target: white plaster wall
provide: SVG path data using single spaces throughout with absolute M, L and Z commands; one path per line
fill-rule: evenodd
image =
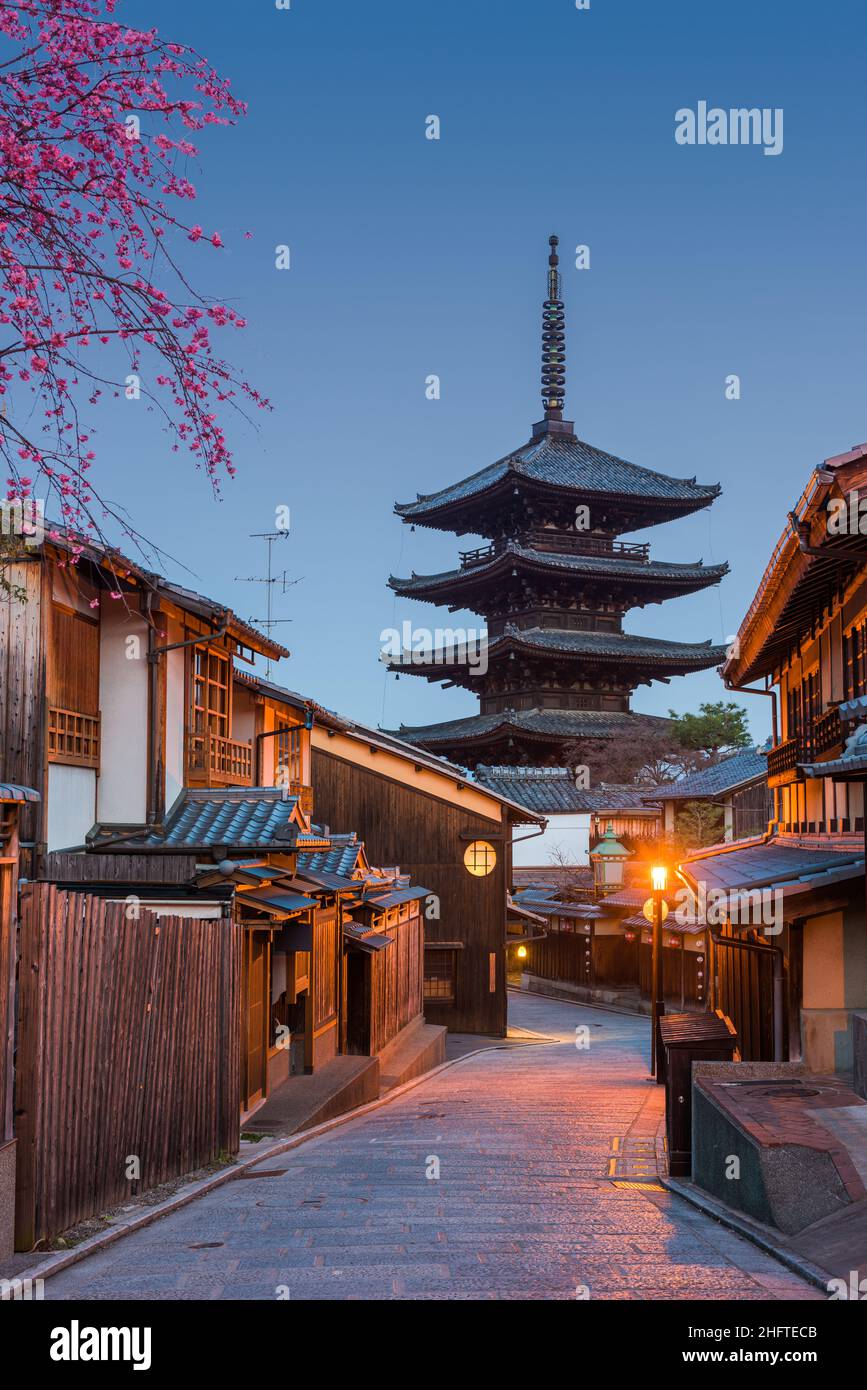
M 167 662 L 166 684 L 167 696 L 165 774 L 165 800 L 166 812 L 170 809 L 183 787 L 184 781 L 184 738 L 186 693 L 185 688 L 185 655 L 183 650 L 170 651 L 163 659 Z M 171 642 L 182 639 L 179 633 L 171 632 L 164 641 Z
M 518 842 L 513 844 L 513 868 L 547 868 L 557 861 L 551 855 L 560 850 L 565 857 L 565 862 L 577 865 L 589 865 L 589 854 L 591 813 L 576 813 L 549 816 L 547 829 L 543 835 L 521 840 L 521 836 L 527 834 L 531 828 L 526 826 L 516 827 L 515 837 Z
M 48 769 L 47 843 L 49 852 L 81 845 L 96 819 L 96 793 L 97 779 L 95 769 L 51 763 Z
M 100 636 L 100 683 L 101 751 L 97 803 L 98 820 L 111 824 L 142 823 L 146 820 L 147 800 L 148 687 L 147 626 L 143 616 L 132 611 L 121 601 L 104 600 L 101 609 Z

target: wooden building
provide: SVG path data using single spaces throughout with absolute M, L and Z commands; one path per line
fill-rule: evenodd
M 644 469 L 576 438 L 572 422 L 562 419 L 565 390 L 565 326 L 556 237 L 552 237 L 542 321 L 542 397 L 545 413 L 526 444 L 458 482 L 395 508 L 404 524 L 485 538 L 485 546 L 461 552 L 459 567 L 440 574 L 390 578 L 391 589 L 402 598 L 483 615 L 483 638 L 464 629 L 438 629 L 408 651 L 392 652 L 391 670 L 469 689 L 480 699 L 478 715 L 423 727 L 401 727 L 399 736 L 470 768 L 482 763 L 562 766 L 564 747 L 584 740 L 627 739 L 636 728 L 665 722 L 630 712 L 631 694 L 642 684 L 720 665 L 726 648 L 633 635 L 623 630 L 624 615 L 631 609 L 697 591 L 719 582 L 728 566 L 652 560 L 648 543 L 622 540 L 622 535 L 696 512 L 714 502 L 720 488 Z
M 145 1131 L 163 1155 L 144 1170 L 168 1175 L 211 1158 L 214 1135 L 224 1135 L 227 1105 L 237 1139 L 239 1122 L 293 1075 L 323 1068 L 339 1056 L 369 1057 L 377 1078 L 379 1054 L 424 1023 L 424 887 L 414 886 L 394 853 L 377 869 L 350 823 L 328 816 L 340 834 L 313 823 L 313 705 L 272 699 L 237 665 L 288 654 L 219 604 L 141 568 L 114 551 L 55 535 L 12 567 L 0 606 L 2 655 L 0 774 L 11 782 L 29 769 L 35 791 L 21 806 L 21 865 L 45 909 L 33 910 L 29 940 L 37 955 L 68 911 L 90 926 L 63 939 L 93 954 L 78 1040 L 92 1059 L 97 1037 L 112 1038 L 128 981 L 100 965 L 99 932 L 109 953 L 127 915 L 149 971 L 161 978 L 156 937 L 188 953 L 186 991 L 166 998 L 149 1017 L 151 1069 L 135 1091 L 150 1097 Z M 219 1107 L 194 1143 L 174 1144 L 183 1127 L 176 1089 L 158 1082 L 179 1068 L 190 1012 L 206 1004 L 221 1025 L 232 1017 L 235 1043 L 198 1082 Z M 42 1181 L 35 1135 L 76 1126 L 60 1105 L 46 1110 L 48 1053 L 29 1027 L 59 1004 L 53 997 L 34 1005 L 24 1027 L 30 1066 L 22 1122 L 28 1126 L 28 1233 L 70 1211 Z M 428 1028 L 417 1040 L 426 1066 L 442 1059 L 444 1029 Z M 96 1170 L 80 1184 L 81 1202 L 109 1190 Z M 0 964 L 11 969 L 7 928 Z M 371 822 L 392 812 L 384 797 Z
M 660 805 L 651 799 L 652 791 L 647 786 L 619 785 L 579 786 L 571 768 L 479 765 L 474 775 L 477 782 L 545 817 L 547 827 L 541 836 L 518 840 L 513 851 L 513 867 L 516 883 L 544 876 L 553 869 L 567 871 L 572 867 L 589 867 L 591 849 L 610 824 L 615 835 L 633 849 L 658 838 L 661 828 Z
M 773 793 L 768 785 L 767 748 L 749 748 L 737 752 L 708 767 L 696 771 L 677 781 L 659 788 L 652 793 L 652 805 L 662 806 L 662 832 L 668 839 L 675 835 L 677 815 L 689 804 L 695 802 L 719 806 L 721 838 L 726 841 L 738 840 L 763 833 L 773 817 Z
M 518 826 L 528 835 L 539 834 L 545 818 L 470 780 L 464 771 L 398 739 L 314 705 L 311 716 L 312 782 L 317 821 L 325 824 L 354 826 L 375 863 L 395 865 L 429 890 L 423 905 L 425 937 L 424 999 L 426 1020 L 453 1030 L 504 1036 L 507 1016 L 506 977 L 507 896 L 512 880 L 512 835 Z M 268 682 L 258 681 L 255 686 L 266 701 L 297 712 L 309 706 L 301 697 Z
M 777 808 L 770 828 L 756 839 L 710 848 L 682 865 L 683 877 L 697 891 L 723 893 L 732 909 L 713 936 L 715 1003 L 730 1015 L 747 1043 L 744 1055 L 770 1060 L 801 1060 L 816 1071 L 849 1070 L 853 1064 L 852 1014 L 867 1005 L 867 933 L 865 929 L 864 784 L 867 768 L 861 730 L 867 721 L 867 564 L 859 499 L 867 494 L 867 444 L 827 460 L 813 471 L 778 540 L 722 674 L 730 689 L 768 693 L 774 714 L 774 741 L 767 758 L 767 775 Z
M 628 1005 L 650 1004 L 651 985 L 652 928 L 640 909 L 650 896 L 648 887 L 631 887 L 598 899 L 586 892 L 536 884 L 517 891 L 514 901 L 545 920 L 545 931 L 528 940 L 522 961 L 514 963 L 524 976 L 523 985 L 543 993 L 552 985 L 550 992 L 593 1002 L 611 1002 L 615 995 Z M 670 913 L 662 935 L 662 977 L 664 998 L 670 1008 L 703 1010 L 708 997 L 707 935 L 704 925 L 691 916 L 679 920 Z

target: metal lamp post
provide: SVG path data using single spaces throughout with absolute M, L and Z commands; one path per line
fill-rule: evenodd
M 652 943 L 651 999 L 652 1005 L 651 1074 L 658 1079 L 657 1037 L 658 1023 L 661 1011 L 660 1007 L 662 996 L 662 927 L 665 904 L 663 896 L 666 887 L 667 873 L 665 866 L 656 866 L 651 869 L 652 898 L 653 906 Z

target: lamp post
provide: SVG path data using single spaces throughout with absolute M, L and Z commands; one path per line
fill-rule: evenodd
M 662 992 L 661 984 L 662 966 L 662 927 L 665 904 L 663 896 L 666 887 L 667 873 L 665 866 L 656 866 L 651 869 L 652 898 L 653 904 L 651 994 L 652 1009 L 651 1074 L 658 1079 L 657 1034 Z

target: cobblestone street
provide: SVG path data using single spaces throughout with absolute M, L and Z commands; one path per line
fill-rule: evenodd
M 654 1136 L 660 1120 L 660 1090 L 647 1080 L 649 1025 L 645 1019 L 511 993 L 510 1023 L 553 1042 L 523 1040 L 470 1055 L 381 1107 L 262 1165 L 271 1176 L 231 1182 L 48 1281 L 47 1299 L 576 1299 L 819 1299 L 820 1294 L 761 1251 L 654 1184 Z M 575 1047 L 575 1026 L 589 1028 L 590 1048 Z M 615 1186 L 616 1178 L 646 1185 Z

